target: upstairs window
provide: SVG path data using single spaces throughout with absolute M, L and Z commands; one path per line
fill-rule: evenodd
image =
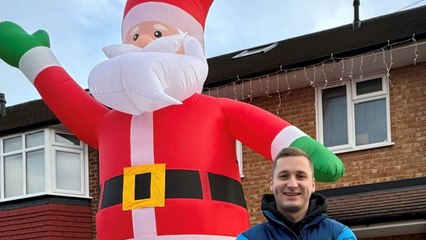
M 348 81 L 342 84 L 325 88 L 321 87 L 317 89 L 317 101 L 319 105 L 317 120 L 319 128 L 319 137 L 321 142 L 335 152 L 340 152 L 364 149 L 383 146 L 391 144 L 390 118 L 389 105 L 389 97 L 388 84 L 384 76 L 376 76 L 366 79 Z
M 76 137 L 60 128 L 54 129 L 47 129 L 4 137 L 0 138 L 0 201 L 4 201 L 46 194 L 88 197 L 88 166 L 87 147 Z

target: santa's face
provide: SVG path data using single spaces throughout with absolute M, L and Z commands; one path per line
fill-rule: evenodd
M 207 76 L 208 68 L 202 46 L 198 40 L 186 33 L 182 33 L 177 29 L 168 24 L 150 21 L 138 24 L 127 32 L 124 44 L 114 45 L 103 49 L 110 59 L 94 67 L 89 77 L 89 88 L 92 95 L 100 102 L 116 110 L 134 115 L 138 115 L 144 112 L 151 112 L 171 105 L 180 104 L 195 93 L 201 92 L 203 84 Z
M 143 48 L 153 41 L 159 38 L 168 36 L 177 35 L 181 33 L 178 28 L 177 28 L 171 24 L 163 22 L 157 21 L 146 21 L 138 24 L 131 28 L 125 36 L 124 41 L 125 44 L 131 44 L 141 48 Z M 184 54 L 184 50 L 182 46 L 176 53 L 179 54 Z

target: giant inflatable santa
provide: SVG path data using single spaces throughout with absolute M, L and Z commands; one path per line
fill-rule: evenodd
M 326 148 L 294 126 L 272 114 L 252 105 L 228 99 L 219 99 L 200 94 L 209 69 L 204 54 L 204 24 L 212 0 L 150 0 L 128 0 L 125 8 L 122 29 L 123 44 L 111 46 L 104 49 L 109 59 L 95 67 L 90 75 L 89 83 L 90 95 L 75 82 L 61 66 L 51 50 L 47 33 L 41 30 L 30 36 L 19 25 L 9 22 L 0 23 L 0 58 L 21 70 L 35 86 L 44 100 L 65 126 L 90 146 L 99 149 L 101 196 L 96 220 L 98 239 L 183 239 L 187 240 L 198 239 L 235 239 L 236 235 L 249 227 L 249 216 L 246 206 L 239 174 L 235 151 L 235 141 L 239 140 L 268 159 L 272 159 L 279 150 L 288 146 L 300 147 L 311 156 L 315 165 L 315 178 L 320 181 L 336 181 L 345 172 L 342 162 Z

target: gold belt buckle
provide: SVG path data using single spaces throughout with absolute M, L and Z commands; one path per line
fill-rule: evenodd
M 148 164 L 137 166 L 124 168 L 123 189 L 122 209 L 125 211 L 134 209 L 138 208 L 157 207 L 164 207 L 165 203 L 165 164 Z M 135 200 L 135 181 L 136 175 L 144 174 L 145 173 L 151 173 L 150 198 L 142 199 Z

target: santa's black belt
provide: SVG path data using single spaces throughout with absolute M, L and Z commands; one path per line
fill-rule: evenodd
M 241 183 L 234 179 L 221 175 L 210 173 L 206 173 L 209 187 L 205 190 L 211 190 L 207 193 L 203 193 L 203 184 L 201 180 L 200 172 L 191 170 L 166 170 L 165 175 L 165 198 L 180 198 L 205 199 L 206 194 L 213 200 L 222 201 L 238 205 L 247 208 Z M 112 178 L 106 181 L 103 187 L 103 191 L 101 203 L 101 209 L 116 205 L 123 202 L 123 174 Z M 151 173 L 135 174 L 134 190 L 135 200 L 150 198 Z

